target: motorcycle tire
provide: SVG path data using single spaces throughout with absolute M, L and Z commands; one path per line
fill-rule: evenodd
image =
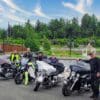
M 15 77 L 15 83 L 18 85 L 22 83 L 23 82 L 23 78 L 22 78 L 21 74 L 17 74 Z
M 37 82 L 36 81 L 36 85 L 34 89 L 35 92 L 38 91 L 39 88 L 41 83 Z
M 62 89 L 62 94 L 65 96 L 70 96 L 71 94 L 70 86 L 68 85 L 64 85 Z

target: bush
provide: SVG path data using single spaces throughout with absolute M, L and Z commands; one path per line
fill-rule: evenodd
M 100 47 L 100 39 L 96 39 L 95 41 L 95 45 L 96 47 Z
M 65 39 L 58 39 L 52 40 L 52 44 L 56 45 L 60 45 L 63 46 L 67 44 L 67 39 L 63 38 Z
M 29 38 L 25 40 L 25 45 L 26 47 L 31 49 L 31 50 L 35 52 L 38 51 L 39 51 L 39 47 L 38 43 L 35 39 Z
M 44 51 L 50 51 L 51 49 L 51 44 L 49 40 L 45 37 L 44 36 L 43 45 Z

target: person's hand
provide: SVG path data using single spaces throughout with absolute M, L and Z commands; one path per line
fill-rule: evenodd
M 98 72 L 97 75 L 98 78 L 100 78 L 100 72 Z

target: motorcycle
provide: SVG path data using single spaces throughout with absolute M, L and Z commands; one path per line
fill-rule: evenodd
M 0 65 L 0 79 L 6 79 L 4 80 L 13 79 L 14 78 L 15 68 L 12 67 L 11 64 L 9 64 L 5 63 L 5 64 Z
M 75 65 L 70 65 L 69 68 L 66 68 L 64 82 L 63 83 L 62 94 L 65 96 L 69 96 L 75 91 L 81 92 L 82 90 L 87 91 L 91 90 L 90 89 L 90 85 L 91 87 L 90 82 L 90 78 L 91 80 L 90 73 L 90 66 L 87 64 L 81 61 L 80 61 Z
M 35 75 L 34 77 L 31 75 L 34 75 L 34 72 L 31 65 L 30 66 L 26 63 L 28 63 L 28 59 L 24 58 L 23 58 L 21 62 L 21 68 L 20 66 L 16 74 L 15 79 L 15 83 L 18 84 L 22 84 L 23 82 L 24 80 L 25 82 L 25 73 L 28 73 L 28 76 L 30 82 L 33 78 L 34 80 Z
M 38 91 L 38 90 L 41 84 L 44 88 L 50 88 L 56 86 L 60 81 L 61 83 L 61 78 L 60 73 L 58 76 L 58 71 L 55 69 L 57 68 L 55 68 L 51 65 L 43 61 L 36 61 L 36 63 L 38 67 L 37 78 L 36 76 L 34 91 Z

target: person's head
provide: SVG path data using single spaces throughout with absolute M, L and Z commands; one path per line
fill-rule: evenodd
M 55 54 L 53 53 L 51 57 L 54 58 L 56 58 Z
M 97 56 L 96 55 L 94 52 L 89 52 L 91 53 L 88 53 L 89 58 L 91 59 Z
M 17 50 L 13 50 L 15 51 L 12 53 L 16 54 L 17 52 Z
M 43 56 L 43 54 L 44 53 L 40 52 L 39 51 L 38 56 Z
M 31 51 L 30 48 L 27 48 L 27 52 L 30 52 Z

